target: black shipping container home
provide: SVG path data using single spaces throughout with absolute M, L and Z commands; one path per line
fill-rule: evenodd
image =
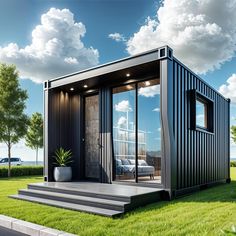
M 113 216 L 140 205 L 153 201 L 158 198 L 161 191 L 164 196 L 170 198 L 219 182 L 230 182 L 230 137 L 229 126 L 230 100 L 225 98 L 174 57 L 171 47 L 165 46 L 141 54 L 45 82 L 44 87 L 44 110 L 45 114 L 44 137 L 44 169 L 45 183 L 30 185 L 28 190 L 20 190 L 18 195 L 12 197 L 78 210 L 86 211 L 109 216 Z M 73 151 L 73 160 L 72 167 L 74 183 L 53 183 L 54 153 L 59 146 Z
M 172 49 L 166 46 L 141 54 L 76 73 L 48 81 L 44 83 L 45 123 L 45 154 L 45 181 L 53 181 L 53 161 L 52 156 L 55 149 L 61 146 L 72 150 L 74 158 L 73 163 L 73 180 L 92 180 L 102 183 L 109 183 L 118 182 L 133 185 L 160 187 L 167 191 L 170 197 L 213 183 L 230 180 L 230 139 L 229 126 L 230 100 L 225 98 L 174 57 Z

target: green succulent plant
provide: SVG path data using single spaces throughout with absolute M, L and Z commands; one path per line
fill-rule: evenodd
M 74 162 L 70 159 L 72 158 L 72 154 L 71 150 L 65 150 L 65 149 L 61 147 L 55 151 L 55 155 L 53 156 L 55 159 L 55 163 L 53 163 L 61 167 L 66 167 L 69 163 Z

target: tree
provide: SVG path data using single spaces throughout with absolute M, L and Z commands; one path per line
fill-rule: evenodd
M 31 149 L 35 149 L 36 151 L 36 166 L 38 163 L 38 149 L 43 147 L 43 118 L 41 113 L 35 112 L 37 113 L 32 114 L 26 136 L 26 146 L 30 147 Z
M 236 143 L 236 126 L 231 126 L 231 132 L 233 141 Z
M 28 122 L 28 118 L 26 114 L 24 114 L 24 110 L 26 106 L 25 102 L 28 97 L 27 92 L 21 89 L 19 82 L 18 76 L 18 72 L 16 71 L 16 67 L 13 65 L 0 64 L 0 141 L 6 143 L 8 150 L 8 176 L 11 177 L 11 165 L 10 161 L 11 155 L 11 149 L 13 144 L 17 143 L 20 139 L 24 137 L 27 131 Z

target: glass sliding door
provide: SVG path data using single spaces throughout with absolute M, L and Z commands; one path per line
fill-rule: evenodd
M 125 86 L 119 87 L 113 89 L 113 140 L 115 164 L 115 179 L 125 181 L 135 181 L 135 166 L 136 162 L 135 161 L 136 157 L 135 146 L 135 85 L 129 85 Z
M 161 182 L 161 133 L 160 110 L 160 81 L 157 79 L 138 83 L 138 107 L 137 111 L 138 119 L 138 141 L 138 181 L 152 182 L 159 183 Z
M 161 133 L 160 110 L 160 78 L 127 85 L 115 88 L 112 90 L 113 110 L 113 136 L 115 180 L 124 181 L 144 182 L 149 183 L 161 183 Z

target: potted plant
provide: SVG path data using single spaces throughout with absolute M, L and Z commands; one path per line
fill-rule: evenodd
M 70 181 L 72 177 L 72 169 L 70 166 L 66 166 L 73 161 L 70 159 L 72 158 L 72 154 L 71 150 L 66 150 L 61 147 L 55 151 L 55 156 L 52 157 L 54 157 L 56 162 L 54 164 L 58 165 L 54 168 L 54 177 L 55 181 L 60 182 Z

